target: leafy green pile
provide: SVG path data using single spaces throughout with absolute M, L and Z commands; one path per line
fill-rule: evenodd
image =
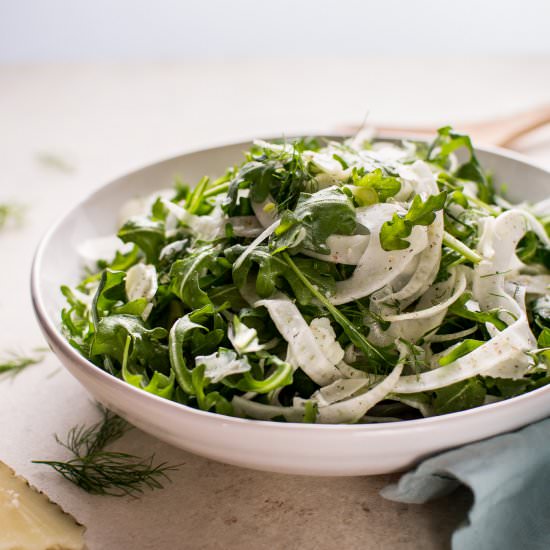
M 298 422 L 381 422 L 441 414 L 467 409 L 525 393 L 548 383 L 550 358 L 550 208 L 548 203 L 512 205 L 497 193 L 491 177 L 480 165 L 469 138 L 443 127 L 432 144 L 371 142 L 360 135 L 340 143 L 310 139 L 281 143 L 256 142 L 242 164 L 215 181 L 205 177 L 193 188 L 178 183 L 172 193 L 161 192 L 143 201 L 141 210 L 122 225 L 112 257 L 103 259 L 76 288 L 62 287 L 68 304 L 62 313 L 62 327 L 70 343 L 98 367 L 140 389 L 189 406 L 228 415 Z

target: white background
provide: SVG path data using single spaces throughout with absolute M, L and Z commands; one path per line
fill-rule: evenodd
M 540 54 L 550 53 L 550 1 L 546 0 L 362 0 L 202 0 L 0 0 L 0 62 L 188 59 L 206 58 L 328 56 L 393 54 L 397 55 Z

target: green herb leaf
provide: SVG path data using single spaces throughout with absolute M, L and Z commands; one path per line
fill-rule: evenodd
M 534 318 L 537 325 L 542 329 L 550 329 L 550 297 L 547 295 L 536 300 L 533 305 L 532 309 Z
M 210 304 L 182 317 L 175 322 L 170 331 L 169 338 L 169 349 L 171 368 L 179 385 L 187 395 L 196 395 L 192 380 L 192 369 L 188 368 L 188 363 L 192 363 L 194 358 L 199 355 L 205 355 L 216 351 L 226 336 L 226 324 L 219 312 Z
M 354 206 L 347 195 L 337 187 L 330 187 L 313 194 L 302 193 L 294 211 L 287 210 L 283 213 L 280 224 L 275 231 L 275 236 L 272 241 L 271 248 L 276 252 L 287 249 L 293 249 L 298 247 L 323 254 L 329 254 L 330 250 L 326 244 L 327 237 L 334 234 L 349 235 L 354 233 L 357 224 Z
M 507 325 L 499 317 L 500 310 L 495 309 L 481 312 L 472 311 L 466 307 L 466 304 L 472 297 L 471 293 L 465 292 L 449 308 L 449 312 L 459 317 L 471 320 L 481 325 L 487 323 L 491 323 L 499 330 L 504 330 Z
M 504 398 L 508 398 L 523 394 L 532 386 L 532 381 L 528 379 L 492 378 L 494 377 L 483 377 L 482 380 L 486 387 L 489 394 Z
M 205 389 L 210 384 L 210 380 L 205 375 L 205 365 L 198 365 L 191 373 L 192 384 L 199 408 L 203 410 L 211 410 L 213 407 L 218 414 L 222 414 L 231 415 L 233 408 L 226 398 L 217 391 L 214 391 L 206 393 Z
M 266 247 L 257 247 L 233 273 L 233 279 L 238 288 L 243 287 L 247 280 L 253 264 L 258 264 L 258 271 L 255 277 L 255 285 L 257 294 L 264 299 L 271 296 L 279 289 L 290 290 L 300 304 L 307 304 L 311 302 L 312 296 L 310 291 L 306 288 L 301 280 L 280 256 L 270 254 Z M 336 287 L 334 265 L 313 259 L 303 257 L 295 259 L 301 271 L 305 272 L 315 285 L 325 294 L 333 294 Z M 225 251 L 227 258 L 235 258 L 242 253 L 245 247 L 235 246 Z
M 239 177 L 248 182 L 250 189 L 250 198 L 253 202 L 260 203 L 267 199 L 271 189 L 279 183 L 276 177 L 276 173 L 282 166 L 280 162 L 276 161 L 269 161 L 265 162 L 251 161 L 243 166 L 239 171 Z
M 102 274 L 101 279 L 93 300 L 93 311 L 96 318 L 96 322 L 102 317 L 106 316 L 116 305 L 120 305 L 126 301 L 125 283 L 126 273 L 122 271 L 113 271 L 109 269 L 105 269 Z
M 119 314 L 101 318 L 97 326 L 97 330 L 94 336 L 91 348 L 91 355 L 106 355 L 117 360 L 122 366 L 127 337 L 131 338 L 131 350 L 129 354 L 129 359 L 133 365 L 140 365 L 145 368 L 149 368 L 165 372 L 169 372 L 168 350 L 166 345 L 160 342 L 168 336 L 167 330 L 161 327 L 156 327 L 152 329 L 148 329 L 140 318 L 131 315 Z
M 239 379 L 236 383 L 232 381 L 233 376 L 223 380 L 224 385 L 246 392 L 266 393 L 293 383 L 293 369 L 290 364 L 281 360 L 275 356 L 264 352 L 258 356 L 265 361 L 265 368 L 270 366 L 274 367 L 269 375 L 263 379 L 256 379 L 249 371 L 239 375 Z
M 21 372 L 27 367 L 41 363 L 44 359 L 44 354 L 36 355 L 27 355 L 15 353 L 9 353 L 0 359 L 0 375 L 8 374 L 12 376 L 15 376 Z
M 439 365 L 443 366 L 447 365 L 468 354 L 476 349 L 485 343 L 484 341 L 475 340 L 471 339 L 466 339 L 454 348 L 447 354 L 443 356 L 439 359 Z
M 137 373 L 131 372 L 129 365 L 129 351 L 131 343 L 131 338 L 128 334 L 126 341 L 122 364 L 122 377 L 124 381 L 133 386 L 163 398 L 171 399 L 174 388 L 174 384 L 175 378 L 172 370 L 169 377 L 157 371 L 154 372 L 151 378 L 147 375 L 146 370 L 142 367 L 140 368 L 141 372 Z
M 545 327 L 541 332 L 538 337 L 537 341 L 539 348 L 545 350 L 540 352 L 539 353 L 547 367 L 550 367 L 550 328 Z
M 453 175 L 459 178 L 471 181 L 477 184 L 479 198 L 483 201 L 488 202 L 492 202 L 494 192 L 476 156 L 470 137 L 466 135 L 456 132 L 449 126 L 438 129 L 438 136 L 431 145 L 428 152 L 427 160 L 434 163 L 443 168 L 448 169 L 449 165 L 449 156 L 457 150 L 461 148 L 465 148 L 469 155 L 469 160 L 458 167 Z
M 433 401 L 434 414 L 445 414 L 473 408 L 483 405 L 486 393 L 484 386 L 477 378 L 470 378 L 470 379 L 447 386 L 436 391 Z
M 170 291 L 180 298 L 185 305 L 192 309 L 200 308 L 211 303 L 210 299 L 201 284 L 205 277 L 204 272 L 209 271 L 213 274 L 215 278 L 221 276 L 224 272 L 229 271 L 230 266 L 221 265 L 216 259 L 222 247 L 207 245 L 190 254 L 183 259 L 178 260 L 172 264 L 170 272 Z
M 187 197 L 185 204 L 185 208 L 189 213 L 194 214 L 200 210 L 206 190 L 210 181 L 208 177 L 204 176 L 199 182 L 191 191 Z
M 134 243 L 142 250 L 145 255 L 147 263 L 156 263 L 160 250 L 163 246 L 165 241 L 165 232 L 164 223 L 160 221 L 154 221 L 146 217 L 133 217 L 123 224 L 117 235 L 125 243 L 130 242 Z
M 400 250 L 408 248 L 411 243 L 405 239 L 411 235 L 413 227 L 418 225 L 425 226 L 430 225 L 435 220 L 436 212 L 444 207 L 446 198 L 446 191 L 439 194 L 430 196 L 423 202 L 420 196 L 416 195 L 413 200 L 409 210 L 405 216 L 400 216 L 396 213 L 391 220 L 384 223 L 381 228 L 380 235 L 380 241 L 383 249 L 387 251 L 394 250 Z
M 60 461 L 38 460 L 33 461 L 34 464 L 43 464 L 51 467 L 65 478 L 91 494 L 115 496 L 139 495 L 146 489 L 159 489 L 163 487 L 162 481 L 169 481 L 167 473 L 178 469 L 180 465 L 168 465 L 164 463 L 154 464 L 154 455 L 147 458 L 141 458 L 132 454 L 105 450 L 106 446 L 119 439 L 130 428 L 124 420 L 106 409 L 99 407 L 103 418 L 92 426 L 77 425 L 69 431 L 64 442 L 56 435 L 56 441 L 72 454 L 72 458 L 65 462 Z

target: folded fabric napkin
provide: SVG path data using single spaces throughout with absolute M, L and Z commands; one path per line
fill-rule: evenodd
M 474 501 L 467 518 L 452 536 L 452 550 L 519 550 L 550 550 L 550 418 L 514 432 L 502 435 L 447 452 L 426 460 L 413 471 L 404 475 L 397 484 L 385 487 L 380 494 L 388 499 L 406 503 L 421 503 L 448 494 L 462 484 L 472 490 Z

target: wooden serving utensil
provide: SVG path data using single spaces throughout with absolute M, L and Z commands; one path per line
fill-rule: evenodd
M 469 134 L 475 142 L 495 145 L 504 147 L 508 147 L 519 138 L 538 128 L 550 123 L 550 103 L 523 112 L 496 119 L 454 126 L 456 130 Z M 404 127 L 388 126 L 373 124 L 377 131 L 388 136 L 423 136 L 434 135 L 437 131 L 437 127 Z M 349 125 L 337 129 L 342 133 L 355 134 L 361 127 Z

